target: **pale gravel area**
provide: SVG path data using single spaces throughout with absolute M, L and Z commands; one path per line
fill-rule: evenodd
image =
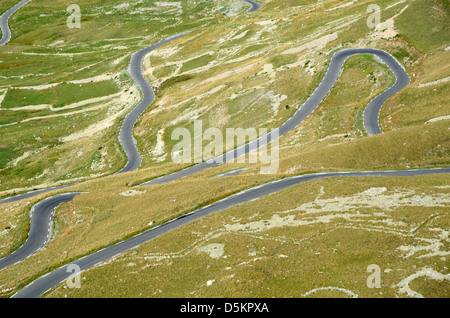
M 258 61 L 235 69 L 234 70 L 226 71 L 220 74 L 207 79 L 195 85 L 196 86 L 194 87 L 203 85 L 229 77 L 242 73 L 261 63 L 262 62 Z
M 430 123 L 444 120 L 448 120 L 450 119 L 450 115 L 444 115 L 446 116 L 441 116 L 433 118 L 427 121 L 426 123 Z
M 450 255 L 450 251 L 445 250 L 445 242 L 449 242 L 449 230 L 442 229 L 438 228 L 433 228 L 429 227 L 428 231 L 438 233 L 432 238 L 417 238 L 418 242 L 417 245 L 402 245 L 397 248 L 403 253 L 403 258 L 415 257 L 419 259 L 422 258 L 428 258 L 436 256 L 443 257 Z
M 281 105 L 281 101 L 282 102 L 288 98 L 287 95 L 281 94 L 279 94 L 273 91 L 269 91 L 266 95 L 271 101 L 271 108 L 274 115 L 277 115 Z
M 197 249 L 198 252 L 202 252 L 207 254 L 212 258 L 214 259 L 222 257 L 224 254 L 224 244 L 214 243 L 206 245 L 205 245 L 198 248 Z
M 265 33 L 274 33 L 274 31 L 279 27 L 276 25 L 270 25 L 268 26 L 264 26 L 263 29 L 260 30 L 255 33 L 249 40 L 249 41 L 254 42 L 261 40 L 262 34 Z M 277 21 L 275 20 L 274 19 L 273 24 Z M 258 22 L 254 23 L 257 24 L 258 24 Z
M 389 191 L 384 187 L 378 188 L 371 188 L 352 196 L 323 199 L 318 196 L 314 201 L 303 204 L 292 210 L 285 211 L 285 213 L 296 211 L 303 211 L 309 213 L 318 213 L 336 211 L 351 211 L 360 208 L 375 208 L 386 211 L 392 211 L 400 207 L 405 206 L 438 207 L 446 207 L 450 205 L 450 195 L 446 193 L 439 193 L 427 195 L 416 194 L 414 190 L 400 190 Z
M 238 27 L 237 27 L 233 30 L 229 31 L 227 34 L 222 37 L 218 39 L 217 38 L 217 43 L 220 44 L 222 44 L 228 41 L 229 41 L 235 37 L 239 32 L 245 28 L 245 25 L 243 25 Z
M 66 41 L 62 40 L 58 40 L 48 45 L 50 47 L 52 47 L 59 46 L 59 45 L 64 43 Z
M 122 3 L 120 4 L 115 6 L 112 8 L 120 10 L 121 9 L 127 8 L 131 5 L 128 3 Z
M 146 264 L 141 268 L 144 269 L 150 267 L 164 265 L 170 265 L 173 259 L 182 258 L 188 255 L 193 254 L 198 254 L 205 253 L 213 259 L 223 258 L 227 258 L 227 255 L 225 255 L 225 244 L 219 243 L 207 243 L 212 239 L 214 239 L 217 235 L 213 233 L 201 237 L 194 242 L 186 248 L 182 250 L 177 252 L 165 253 L 149 253 L 142 256 L 132 255 L 129 260 L 138 260 L 140 259 L 146 261 Z
M 433 86 L 448 82 L 450 81 L 450 76 L 447 76 L 447 77 L 437 80 L 430 82 L 420 84 L 414 87 L 420 88 Z
M 127 197 L 132 196 L 140 195 L 146 193 L 146 190 L 142 191 L 134 190 L 127 190 L 127 191 L 119 193 L 119 195 Z
M 400 281 L 397 285 L 400 294 L 405 294 L 410 297 L 419 298 L 424 298 L 423 295 L 411 289 L 409 285 L 412 281 L 416 279 L 421 277 L 425 277 L 431 279 L 441 281 L 446 281 L 450 283 L 450 274 L 443 274 L 429 267 L 424 267 L 413 274 L 407 277 Z
M 158 130 L 156 138 L 157 140 L 155 147 L 150 151 L 150 155 L 153 157 L 156 162 L 161 162 L 165 160 L 167 155 L 165 151 L 165 145 L 163 137 L 164 136 L 165 128 L 161 128 L 163 129 Z
M 7 93 L 8 89 L 3 89 L 5 90 L 1 90 L 0 93 L 0 109 L 2 104 L 2 103 Z
M 171 97 L 165 96 L 159 101 L 159 107 L 153 109 L 149 112 L 150 116 L 158 113 L 172 109 L 175 109 L 195 99 L 198 101 L 210 96 L 218 92 L 227 86 L 224 85 L 219 85 L 206 92 L 202 94 L 191 97 L 188 98 L 176 103 L 173 103 L 170 98 Z
M 66 142 L 71 141 L 78 140 L 82 138 L 91 137 L 96 133 L 101 132 L 110 127 L 114 125 L 117 119 L 121 118 L 127 113 L 139 102 L 140 98 L 140 94 L 135 86 L 131 86 L 126 93 L 125 91 L 116 98 L 105 104 L 101 104 L 99 108 L 108 107 L 108 115 L 105 119 L 90 126 L 84 130 L 80 131 L 68 136 L 61 138 L 61 142 Z

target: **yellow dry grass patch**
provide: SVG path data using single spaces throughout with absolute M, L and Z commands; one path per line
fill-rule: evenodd
M 450 195 L 445 174 L 406 178 L 366 177 L 319 180 L 299 185 L 254 201 L 222 211 L 170 232 L 83 274 L 81 289 L 66 289 L 63 284 L 45 296 L 50 297 L 328 297 L 410 297 L 410 290 L 420 291 L 425 296 L 445 297 L 447 290 L 444 283 L 436 279 L 436 275 L 412 280 L 411 284 L 404 285 L 405 279 L 427 267 L 442 275 L 447 275 L 448 235 L 448 210 Z M 374 263 L 380 267 L 381 288 L 367 288 L 369 274 L 366 267 Z

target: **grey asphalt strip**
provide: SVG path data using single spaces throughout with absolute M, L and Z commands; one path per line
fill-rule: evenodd
M 140 102 L 125 118 L 120 130 L 119 136 L 119 140 L 128 158 L 127 164 L 118 173 L 130 172 L 138 169 L 141 163 L 141 158 L 137 148 L 135 140 L 133 137 L 133 130 L 137 120 L 155 99 L 154 91 L 143 75 L 142 63 L 145 55 L 154 50 L 168 43 L 189 34 L 186 32 L 168 38 L 158 43 L 143 49 L 133 54 L 129 66 L 129 73 L 141 89 L 142 94 L 142 98 Z M 45 199 L 33 206 L 30 221 L 30 229 L 27 240 L 19 249 L 6 257 L 0 260 L 0 269 L 7 267 L 21 261 L 29 256 L 34 254 L 45 245 L 47 239 L 50 234 L 49 226 L 51 225 L 51 215 L 56 207 L 65 202 L 72 200 L 77 193 L 71 194 L 61 194 Z M 80 183 L 75 183 L 67 185 L 33 191 L 19 195 L 0 200 L 0 204 L 10 203 L 29 198 L 51 191 L 66 188 Z M 3 44 L 9 41 L 10 35 L 8 24 L 8 20 L 11 15 L 32 0 L 23 0 L 0 17 L 0 21 L 4 35 Z M 258 3 L 251 1 L 243 0 L 252 4 L 252 8 L 248 11 L 253 11 L 259 8 Z
M 23 0 L 19 2 L 19 3 L 15 5 L 0 16 L 0 28 L 2 32 L 2 37 L 0 41 L 0 46 L 2 46 L 9 42 L 11 38 L 11 31 L 8 24 L 9 19 L 14 13 L 27 4 L 32 0 Z
M 53 213 L 57 207 L 64 203 L 72 200 L 78 193 L 67 193 L 58 195 L 42 200 L 31 208 L 30 213 L 30 230 L 27 239 L 23 245 L 15 251 L 4 258 L 0 259 L 0 270 L 21 261 L 34 254 L 45 246 L 51 234 L 51 228 Z
M 440 169 L 358 172 L 342 172 L 320 173 L 291 177 L 265 184 L 236 194 L 123 241 L 86 256 L 70 264 L 61 267 L 39 278 L 18 292 L 12 297 L 38 297 L 68 278 L 73 273 L 67 271 L 68 265 L 75 264 L 83 271 L 132 249 L 159 236 L 200 218 L 236 205 L 241 204 L 304 182 L 322 178 L 338 177 L 381 176 L 415 176 L 450 172 L 450 167 Z M 398 62 L 386 52 L 373 49 L 346 49 L 334 54 L 324 79 L 310 97 L 289 120 L 279 127 L 279 136 L 281 136 L 292 130 L 309 117 L 327 95 L 335 83 L 347 58 L 357 54 L 373 54 L 380 58 L 394 73 L 397 79 L 393 86 L 372 100 L 366 107 L 364 114 L 364 125 L 369 135 L 381 133 L 378 121 L 380 110 L 385 101 L 410 83 L 410 78 Z M 133 137 L 133 129 L 137 120 L 155 98 L 153 90 L 142 74 L 142 59 L 148 52 L 187 34 L 183 33 L 167 39 L 133 54 L 130 64 L 130 73 L 141 89 L 143 97 L 140 103 L 126 117 L 120 131 L 119 138 L 128 159 L 127 165 L 117 173 L 133 171 L 139 168 L 142 162 Z M 4 268 L 24 259 L 40 250 L 48 241 L 53 210 L 63 203 L 71 200 L 80 193 L 69 193 L 59 195 L 43 200 L 35 205 L 31 211 L 29 236 L 25 244 L 13 253 L 0 260 L 0 269 Z M 158 184 L 175 180 L 234 159 L 252 150 L 267 144 L 279 137 L 273 133 L 269 133 L 247 144 L 215 158 L 172 174 L 147 182 L 141 185 Z M 0 204 L 27 198 L 53 190 L 67 187 L 71 185 L 39 190 L 11 198 L 0 200 Z M 246 12 L 251 12 L 260 8 L 260 4 L 250 0 L 244 0 L 253 6 Z M 10 10 L 13 13 L 31 0 L 24 0 Z M 2 31 L 5 23 L 8 32 L 7 21 L 10 15 L 1 15 Z M 5 35 L 8 42 L 10 38 L 10 33 Z
M 375 98 L 368 104 L 364 112 L 364 126 L 369 135 L 382 132 L 378 125 L 379 112 L 385 101 L 409 84 L 410 80 L 409 76 L 397 60 L 388 53 L 381 50 L 369 48 L 352 48 L 343 50 L 336 52 L 332 57 L 327 72 L 319 85 L 303 105 L 296 111 L 294 115 L 279 127 L 277 134 L 272 132 L 215 158 L 189 167 L 185 169 L 144 182 L 141 186 L 167 183 L 219 165 L 226 162 L 232 162 L 241 155 L 247 154 L 252 150 L 258 149 L 263 146 L 293 130 L 307 119 L 323 101 L 329 93 L 335 84 L 347 59 L 352 56 L 362 54 L 370 54 L 376 56 L 389 67 L 396 77 L 396 83 L 391 87 Z
M 168 38 L 156 44 L 141 50 L 133 54 L 129 67 L 130 74 L 141 89 L 143 97 L 141 101 L 125 118 L 120 130 L 119 136 L 119 140 L 127 156 L 128 160 L 126 166 L 116 173 L 130 172 L 138 169 L 141 163 L 141 157 L 136 147 L 133 135 L 133 129 L 136 122 L 139 117 L 154 100 L 155 96 L 152 88 L 143 76 L 142 67 L 142 61 L 144 56 L 148 53 L 158 48 L 167 43 L 186 35 L 188 33 L 183 33 L 178 35 Z M 82 182 L 33 191 L 18 195 L 1 199 L 0 204 L 10 203 L 19 201 L 23 199 L 29 198 L 48 192 L 73 186 L 81 183 Z
M 215 177 L 220 177 L 235 176 L 239 175 L 239 174 L 249 168 L 240 168 L 242 169 L 238 169 L 230 171 L 214 176 Z
M 143 96 L 140 102 L 125 118 L 119 133 L 119 141 L 127 156 L 127 164 L 120 170 L 116 174 L 134 171 L 140 167 L 142 161 L 133 136 L 133 131 L 136 121 L 149 106 L 154 101 L 155 97 L 153 89 L 143 76 L 142 61 L 145 55 L 161 46 L 186 35 L 189 32 L 185 32 L 166 39 L 156 44 L 141 50 L 133 54 L 129 67 L 130 74 L 140 88 Z M 28 198 L 54 190 L 60 189 L 78 184 L 78 183 L 34 191 L 11 197 L 0 200 L 0 204 L 15 202 L 23 199 Z M 23 0 L 3 15 L 0 18 L 1 25 L 5 24 L 8 32 L 9 30 L 7 23 L 9 17 L 20 8 L 32 0 Z M 260 8 L 262 4 L 249 0 L 244 0 L 253 6 L 246 12 L 252 12 Z
M 63 189 L 69 187 L 79 184 L 80 183 L 77 183 L 73 184 L 66 185 L 50 188 L 42 189 L 33 191 L 18 195 L 10 197 L 5 198 L 0 200 L 0 205 L 3 204 L 10 203 L 18 201 L 36 196 L 42 194 L 55 190 Z
M 126 252 L 168 232 L 193 221 L 222 210 L 260 198 L 264 196 L 290 187 L 295 185 L 313 180 L 334 177 L 354 177 L 373 176 L 408 177 L 432 174 L 450 173 L 450 168 L 441 168 L 439 169 L 409 170 L 387 171 L 349 172 L 340 172 L 320 173 L 296 176 L 287 178 L 272 182 L 247 190 L 238 193 L 188 214 L 168 222 L 111 246 L 105 248 L 59 268 L 39 278 L 16 293 L 13 298 L 30 298 L 39 297 L 49 290 L 54 288 L 61 283 L 68 279 L 73 273 L 68 271 L 68 266 L 72 264 L 79 266 L 81 271 L 87 270 L 122 253 Z
M 261 7 L 261 4 L 257 2 L 250 0 L 242 0 L 250 4 L 251 6 L 252 7 L 245 12 L 253 12 L 257 10 Z
M 117 173 L 123 173 L 137 170 L 141 164 L 141 157 L 136 146 L 136 142 L 133 136 L 133 130 L 137 120 L 156 98 L 152 87 L 143 76 L 142 63 L 144 56 L 150 52 L 168 43 L 184 36 L 189 33 L 182 33 L 164 40 L 156 44 L 141 50 L 133 54 L 131 60 L 129 68 L 130 74 L 140 88 L 143 96 L 141 101 L 125 118 L 119 133 L 119 140 L 128 158 L 128 163 Z
M 117 173 L 123 173 L 137 170 L 140 166 L 142 161 L 138 150 L 136 146 L 136 142 L 133 136 L 133 130 L 137 120 L 155 99 L 153 88 L 149 84 L 143 76 L 142 61 L 145 55 L 161 46 L 189 34 L 186 32 L 167 39 L 150 47 L 144 49 L 133 54 L 130 64 L 130 73 L 132 77 L 140 87 L 143 97 L 139 105 L 132 110 L 126 117 L 120 131 L 119 139 L 122 146 L 127 155 L 128 161 L 124 168 L 123 168 Z M 243 0 L 251 5 L 251 8 L 246 12 L 253 12 L 257 10 L 261 7 L 260 3 L 250 0 Z

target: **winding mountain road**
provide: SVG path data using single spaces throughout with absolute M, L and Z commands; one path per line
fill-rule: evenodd
M 382 62 L 386 64 L 396 77 L 396 81 L 394 85 L 373 99 L 366 107 L 364 113 L 364 126 L 369 135 L 377 134 L 382 132 L 379 126 L 378 121 L 380 111 L 385 101 L 405 87 L 410 83 L 410 77 L 401 65 L 393 56 L 386 52 L 381 50 L 369 48 L 350 48 L 336 52 L 332 57 L 327 71 L 322 81 L 312 94 L 290 119 L 281 125 L 276 133 L 271 132 L 257 139 L 221 155 L 204 162 L 191 166 L 185 169 L 144 182 L 141 186 L 145 186 L 155 184 L 162 184 L 183 178 L 206 169 L 217 166 L 225 162 L 231 162 L 240 156 L 265 145 L 293 130 L 305 121 L 316 109 L 323 101 L 334 86 L 340 75 L 344 64 L 347 59 L 352 56 L 362 54 L 370 54 L 379 58 Z
M 154 50 L 168 43 L 186 35 L 188 33 L 183 33 L 165 39 L 158 43 L 143 49 L 133 54 L 129 66 L 129 72 L 131 76 L 137 83 L 142 93 L 142 99 L 138 105 L 129 113 L 126 116 L 122 124 L 119 134 L 119 141 L 127 156 L 127 164 L 119 171 L 116 174 L 134 171 L 138 169 L 141 163 L 141 158 L 137 148 L 135 140 L 133 136 L 133 129 L 137 120 L 141 115 L 153 102 L 155 98 L 154 92 L 151 86 L 146 80 L 143 75 L 142 65 L 142 61 L 145 55 Z M 5 204 L 15 202 L 46 193 L 51 191 L 58 190 L 77 185 L 82 182 L 32 191 L 18 195 L 0 199 L 0 204 Z
M 252 7 L 245 12 L 253 12 L 257 10 L 261 7 L 261 4 L 257 2 L 250 0 L 242 0 L 250 4 L 251 6 Z
M 137 120 L 155 99 L 155 95 L 152 87 L 145 78 L 143 74 L 142 63 L 144 57 L 150 52 L 168 43 L 184 36 L 189 33 L 182 33 L 164 40 L 156 44 L 141 50 L 133 54 L 129 66 L 129 72 L 132 77 L 140 88 L 143 96 L 141 101 L 125 118 L 120 130 L 119 136 L 119 140 L 128 158 L 128 163 L 117 173 L 123 173 L 137 170 L 141 164 L 141 156 L 136 146 L 136 142 L 133 136 L 133 130 Z
M 185 32 L 165 39 L 158 43 L 143 49 L 133 54 L 129 66 L 129 74 L 138 85 L 142 94 L 142 98 L 140 102 L 131 112 L 127 114 L 122 124 L 119 134 L 119 141 L 127 157 L 127 162 L 125 166 L 116 173 L 117 174 L 134 171 L 140 167 L 142 161 L 133 136 L 133 129 L 138 119 L 142 114 L 155 100 L 155 95 L 152 87 L 148 82 L 143 75 L 142 61 L 145 56 L 152 51 L 170 42 L 187 35 L 190 32 Z M 6 12 L 0 17 L 0 27 L 2 28 L 4 40 L 0 41 L 0 46 L 6 44 L 10 39 L 10 31 L 8 25 L 8 20 L 12 14 L 32 0 L 23 0 Z M 19 201 L 23 199 L 29 198 L 55 190 L 57 190 L 73 186 L 80 183 L 71 184 L 44 189 L 37 190 L 6 198 L 0 200 L 0 204 L 10 203 Z M 262 5 L 252 0 L 242 0 L 252 5 L 246 12 L 252 12 L 258 10 Z
M 127 163 L 117 174 L 134 171 L 140 167 L 141 163 L 141 157 L 136 146 L 136 142 L 133 136 L 133 130 L 137 120 L 148 107 L 152 104 L 155 99 L 155 95 L 153 89 L 143 75 L 142 61 L 145 56 L 152 51 L 170 42 L 187 35 L 190 32 L 186 32 L 167 38 L 156 44 L 150 46 L 138 51 L 133 54 L 129 66 L 129 74 L 139 86 L 142 94 L 142 98 L 140 102 L 131 112 L 127 114 L 122 124 L 119 134 L 119 141 L 127 157 Z M 27 242 L 17 250 L 4 258 L 0 259 L 0 270 L 21 261 L 35 253 L 45 246 L 46 240 L 41 239 L 44 236 L 48 237 L 51 233 L 49 227 L 51 223 L 51 213 L 60 205 L 73 199 L 76 195 L 63 195 L 54 196 L 46 199 L 33 206 L 31 211 L 34 217 L 30 218 L 30 230 Z M 76 185 L 81 183 L 72 184 L 37 190 L 0 200 L 0 204 L 10 203 L 29 198 L 55 190 L 59 190 Z M 0 23 L 4 32 L 4 40 L 2 39 L 2 45 L 6 44 L 10 39 L 10 31 L 8 25 L 8 21 L 11 15 L 32 0 L 23 0 L 3 14 L 0 18 Z M 256 2 L 244 0 L 252 4 L 252 8 L 247 11 L 249 12 L 257 9 L 261 6 Z
M 302 183 L 323 178 L 340 177 L 385 176 L 395 176 L 399 177 L 416 176 L 431 174 L 450 173 L 450 168 L 443 168 L 441 169 L 407 170 L 391 171 L 355 172 L 346 172 L 318 173 L 291 177 L 272 182 L 247 190 L 238 193 L 219 201 L 156 227 L 116 244 L 105 248 L 101 250 L 88 255 L 70 264 L 65 265 L 36 280 L 16 293 L 13 297 L 24 298 L 28 298 L 39 297 L 62 282 L 68 279 L 73 273 L 67 270 L 70 265 L 75 265 L 79 266 L 81 271 L 87 270 L 122 253 L 126 252 L 181 226 L 198 219 L 219 211 L 260 198 L 264 196 L 290 187 Z
M 409 170 L 317 173 L 290 177 L 245 190 L 147 231 L 88 255 L 70 264 L 65 265 L 37 279 L 14 295 L 13 297 L 38 297 L 67 279 L 73 273 L 67 269 L 72 264 L 78 265 L 82 271 L 88 270 L 96 265 L 139 246 L 161 235 L 195 220 L 214 213 L 308 181 L 325 178 L 339 177 L 386 176 L 399 177 L 446 173 L 450 173 L 450 168 Z M 170 182 L 234 159 L 243 154 L 269 143 L 294 129 L 313 113 L 326 97 L 336 82 L 347 58 L 359 54 L 372 54 L 381 59 L 396 76 L 396 83 L 387 90 L 373 99 L 364 110 L 364 126 L 369 135 L 377 134 L 382 132 L 378 122 L 380 110 L 385 101 L 410 83 L 410 78 L 401 65 L 388 53 L 380 50 L 364 48 L 362 49 L 347 49 L 339 51 L 332 56 L 328 69 L 322 81 L 314 92 L 292 117 L 279 127 L 278 135 L 272 132 L 249 143 L 211 160 L 165 176 L 144 183 L 139 186 Z M 137 120 L 155 98 L 153 90 L 143 76 L 142 61 L 147 53 L 188 33 L 183 33 L 167 39 L 133 54 L 130 64 L 130 74 L 139 86 L 143 96 L 141 102 L 126 116 L 119 135 L 120 142 L 128 158 L 128 162 L 118 173 L 133 171 L 140 167 L 141 159 L 133 137 L 133 129 Z M 30 230 L 28 239 L 20 248 L 0 261 L 0 270 L 32 255 L 44 247 L 51 233 L 50 227 L 53 211 L 61 204 L 71 200 L 80 193 L 66 193 L 47 198 L 34 205 L 30 213 Z M 0 204 L 12 202 L 27 198 L 53 190 L 73 186 L 72 185 L 40 190 L 14 197 L 0 200 Z M 253 6 L 246 12 L 251 12 L 260 8 L 261 4 L 248 0 L 244 0 Z M 18 4 L 24 5 L 31 0 L 25 0 Z
M 17 4 L 15 5 L 0 16 L 0 28 L 2 32 L 2 37 L 0 41 L 0 46 L 2 46 L 9 42 L 11 38 L 11 31 L 8 24 L 9 20 L 9 19 L 14 13 L 27 4 L 32 0 L 22 0 Z
M 168 38 L 156 44 L 141 50 L 133 54 L 129 67 L 130 69 L 130 74 L 139 86 L 143 95 L 141 102 L 126 116 L 120 130 L 119 139 L 122 146 L 127 155 L 128 161 L 124 168 L 117 173 L 131 172 L 139 168 L 141 161 L 133 136 L 133 129 L 136 122 L 139 117 L 149 106 L 154 100 L 155 96 L 152 88 L 143 76 L 142 63 L 143 57 L 150 52 L 166 44 L 187 34 L 186 32 L 178 35 Z M 17 250 L 4 258 L 0 259 L 0 270 L 21 261 L 35 253 L 45 246 L 47 241 L 42 238 L 47 237 L 51 234 L 49 227 L 51 223 L 51 214 L 57 207 L 66 202 L 70 201 L 79 193 L 73 194 L 69 193 L 50 197 L 41 201 L 32 207 L 31 212 L 33 217 L 30 217 L 30 231 L 26 243 Z M 29 198 L 55 190 L 62 189 L 76 185 L 81 183 L 77 183 L 51 188 L 38 190 L 7 198 L 0 200 L 0 204 L 4 204 L 18 201 L 24 199 Z
M 51 226 L 54 212 L 57 207 L 64 203 L 72 200 L 78 193 L 66 193 L 50 197 L 41 201 L 32 207 L 30 211 L 30 228 L 27 239 L 23 245 L 12 253 L 0 260 L 0 270 L 23 260 L 37 252 L 46 245 L 52 233 Z

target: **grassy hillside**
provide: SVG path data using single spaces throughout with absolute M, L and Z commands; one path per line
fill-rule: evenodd
M 212 24 L 218 24 L 223 17 L 241 12 L 246 5 L 229 0 L 167 3 L 149 0 L 125 4 L 120 1 L 108 0 L 104 1 L 78 1 L 82 16 L 80 29 L 70 29 L 66 26 L 68 1 L 32 1 L 14 15 L 9 22 L 12 28 L 12 41 L 0 49 L 0 132 L 2 136 L 0 143 L 0 197 L 53 185 L 78 181 L 110 174 L 120 169 L 126 163 L 118 142 L 118 129 L 123 118 L 140 99 L 138 89 L 127 73 L 131 53 L 172 35 Z M 73 158 L 77 158 L 76 162 L 66 163 Z M 10 6 L 2 2 L 2 9 Z M 48 163 L 52 164 L 53 169 L 48 169 Z
M 1 296 L 8 296 L 33 279 L 64 263 L 241 190 L 287 176 L 316 171 L 367 170 L 447 167 L 450 161 L 448 125 L 449 81 L 448 1 L 396 0 L 376 1 L 382 7 L 382 25 L 375 29 L 367 28 L 367 6 L 375 1 L 289 0 L 260 1 L 265 5 L 253 14 L 235 15 L 248 7 L 235 1 L 188 1 L 173 5 L 159 5 L 152 1 L 121 2 L 111 1 L 79 1 L 84 13 L 81 30 L 70 30 L 65 27 L 67 1 L 42 1 L 26 7 L 14 17 L 13 42 L 0 49 L 0 98 L 4 96 L 0 111 L 0 197 L 41 187 L 87 179 L 92 180 L 63 191 L 86 191 L 56 211 L 54 240 L 42 251 L 20 263 L 0 272 Z M 349 178 L 314 181 L 219 213 L 183 227 L 86 273 L 81 290 L 69 290 L 61 286 L 47 296 L 164 297 L 295 297 L 320 296 L 401 297 L 414 295 L 411 290 L 427 296 L 447 297 L 449 290 L 440 277 L 447 272 L 449 202 L 447 175 L 407 178 Z M 372 47 L 385 50 L 397 58 L 411 76 L 413 82 L 383 106 L 380 121 L 384 134 L 368 137 L 362 125 L 362 109 L 373 97 L 392 85 L 395 79 L 387 67 L 370 55 L 350 57 L 334 89 L 306 122 L 280 139 L 280 168 L 277 174 L 261 175 L 260 164 L 226 164 L 166 185 L 133 188 L 139 183 L 183 168 L 173 163 L 169 153 L 175 143 L 170 136 L 174 128 L 184 127 L 193 132 L 193 120 L 202 120 L 204 128 L 272 128 L 280 125 L 295 112 L 318 85 L 334 51 L 351 47 Z M 157 91 L 157 99 L 138 121 L 134 134 L 144 162 L 140 170 L 123 175 L 110 175 L 126 161 L 116 139 L 122 118 L 139 101 L 139 94 L 126 72 L 131 52 L 186 29 L 192 33 L 149 54 L 144 60 L 144 72 Z M 28 228 L 27 212 L 34 203 L 61 190 L 0 207 L 0 255 L 7 255 L 24 241 Z M 366 285 L 369 264 L 378 264 L 382 270 L 382 289 L 368 289 Z M 247 168 L 236 177 L 211 178 L 237 168 Z M 405 279 L 416 274 L 420 277 L 405 286 Z M 428 267 L 433 274 L 419 276 Z M 44 27 L 35 28 L 37 18 Z
M 446 252 L 448 248 L 448 207 L 450 196 L 445 176 L 429 176 L 414 178 L 347 178 L 316 181 L 300 185 L 197 221 L 175 230 L 82 275 L 81 289 L 66 289 L 61 285 L 45 297 L 301 297 L 408 297 L 409 289 L 428 297 L 448 297 L 448 282 L 438 280 L 447 270 Z M 367 266 L 377 264 L 381 270 L 381 288 L 367 288 L 368 275 Z M 433 275 L 412 279 L 409 285 L 404 283 L 407 278 L 430 266 Z

